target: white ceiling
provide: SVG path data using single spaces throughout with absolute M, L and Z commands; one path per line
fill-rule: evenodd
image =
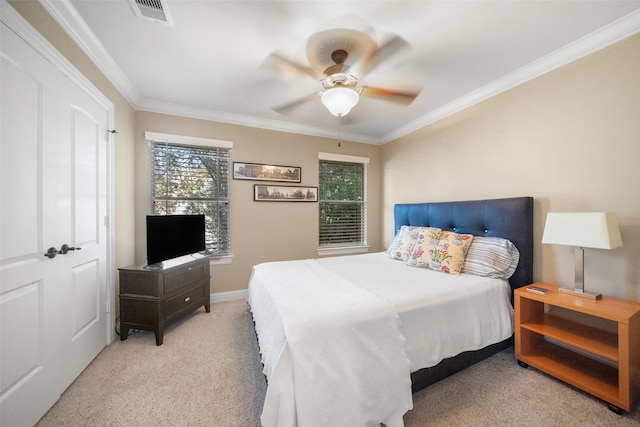
M 640 1 L 589 0 L 487 1 L 266 1 L 162 0 L 173 24 L 167 25 L 136 16 L 130 0 L 40 0 L 46 8 L 81 46 L 136 109 L 186 116 L 312 135 L 335 137 L 376 144 L 382 144 L 614 42 L 640 31 Z M 265 65 L 266 58 L 275 50 L 305 65 L 309 64 L 305 54 L 307 39 L 320 29 L 366 22 L 375 30 L 374 36 L 377 43 L 392 35 L 399 35 L 412 47 L 391 57 L 361 79 L 363 84 L 393 89 L 408 85 L 422 86 L 421 94 L 408 106 L 364 96 L 348 116 L 342 119 L 332 116 L 316 98 L 285 114 L 274 111 L 275 107 L 320 91 L 320 82 L 309 77 L 287 73 Z

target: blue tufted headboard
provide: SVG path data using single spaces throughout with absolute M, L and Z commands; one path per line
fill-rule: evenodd
M 533 280 L 533 197 L 519 197 L 513 198 L 465 201 L 401 204 L 394 205 L 395 233 L 403 225 L 435 227 L 456 232 L 484 236 L 505 238 L 513 242 L 520 252 L 520 259 L 517 269 L 509 281 L 513 289 L 531 284 Z

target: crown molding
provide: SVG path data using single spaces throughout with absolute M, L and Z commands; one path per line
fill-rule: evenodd
M 142 97 L 99 41 L 69 0 L 39 0 L 40 3 L 69 36 L 81 49 L 116 88 L 134 108 L 141 102 Z
M 245 126 L 290 133 L 334 139 L 339 139 L 371 144 L 379 144 L 381 142 L 358 134 L 339 131 L 332 128 L 318 127 L 276 120 L 260 118 L 185 105 L 165 102 L 146 98 L 142 100 L 136 108 L 137 110 L 177 116 L 211 121 L 235 125 Z

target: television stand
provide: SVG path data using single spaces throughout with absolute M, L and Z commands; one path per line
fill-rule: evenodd
M 120 292 L 119 296 L 120 304 L 120 340 L 127 340 L 129 329 L 138 329 L 154 331 L 157 345 L 162 345 L 165 327 L 179 318 L 203 306 L 206 312 L 210 313 L 210 269 L 208 257 L 195 258 L 186 255 L 156 268 L 149 268 L 145 266 L 130 266 L 119 269 Z

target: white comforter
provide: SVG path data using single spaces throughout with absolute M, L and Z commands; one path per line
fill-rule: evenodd
M 266 376 L 269 382 L 261 421 L 264 426 L 376 426 L 382 423 L 388 426 L 403 426 L 402 415 L 412 407 L 410 372 L 437 364 L 443 359 L 467 350 L 475 350 L 508 338 L 513 332 L 509 285 L 506 281 L 466 275 L 454 276 L 406 266 L 401 262 L 389 259 L 385 253 L 344 257 L 268 263 L 255 266 L 249 285 L 248 299 L 254 319 Z

